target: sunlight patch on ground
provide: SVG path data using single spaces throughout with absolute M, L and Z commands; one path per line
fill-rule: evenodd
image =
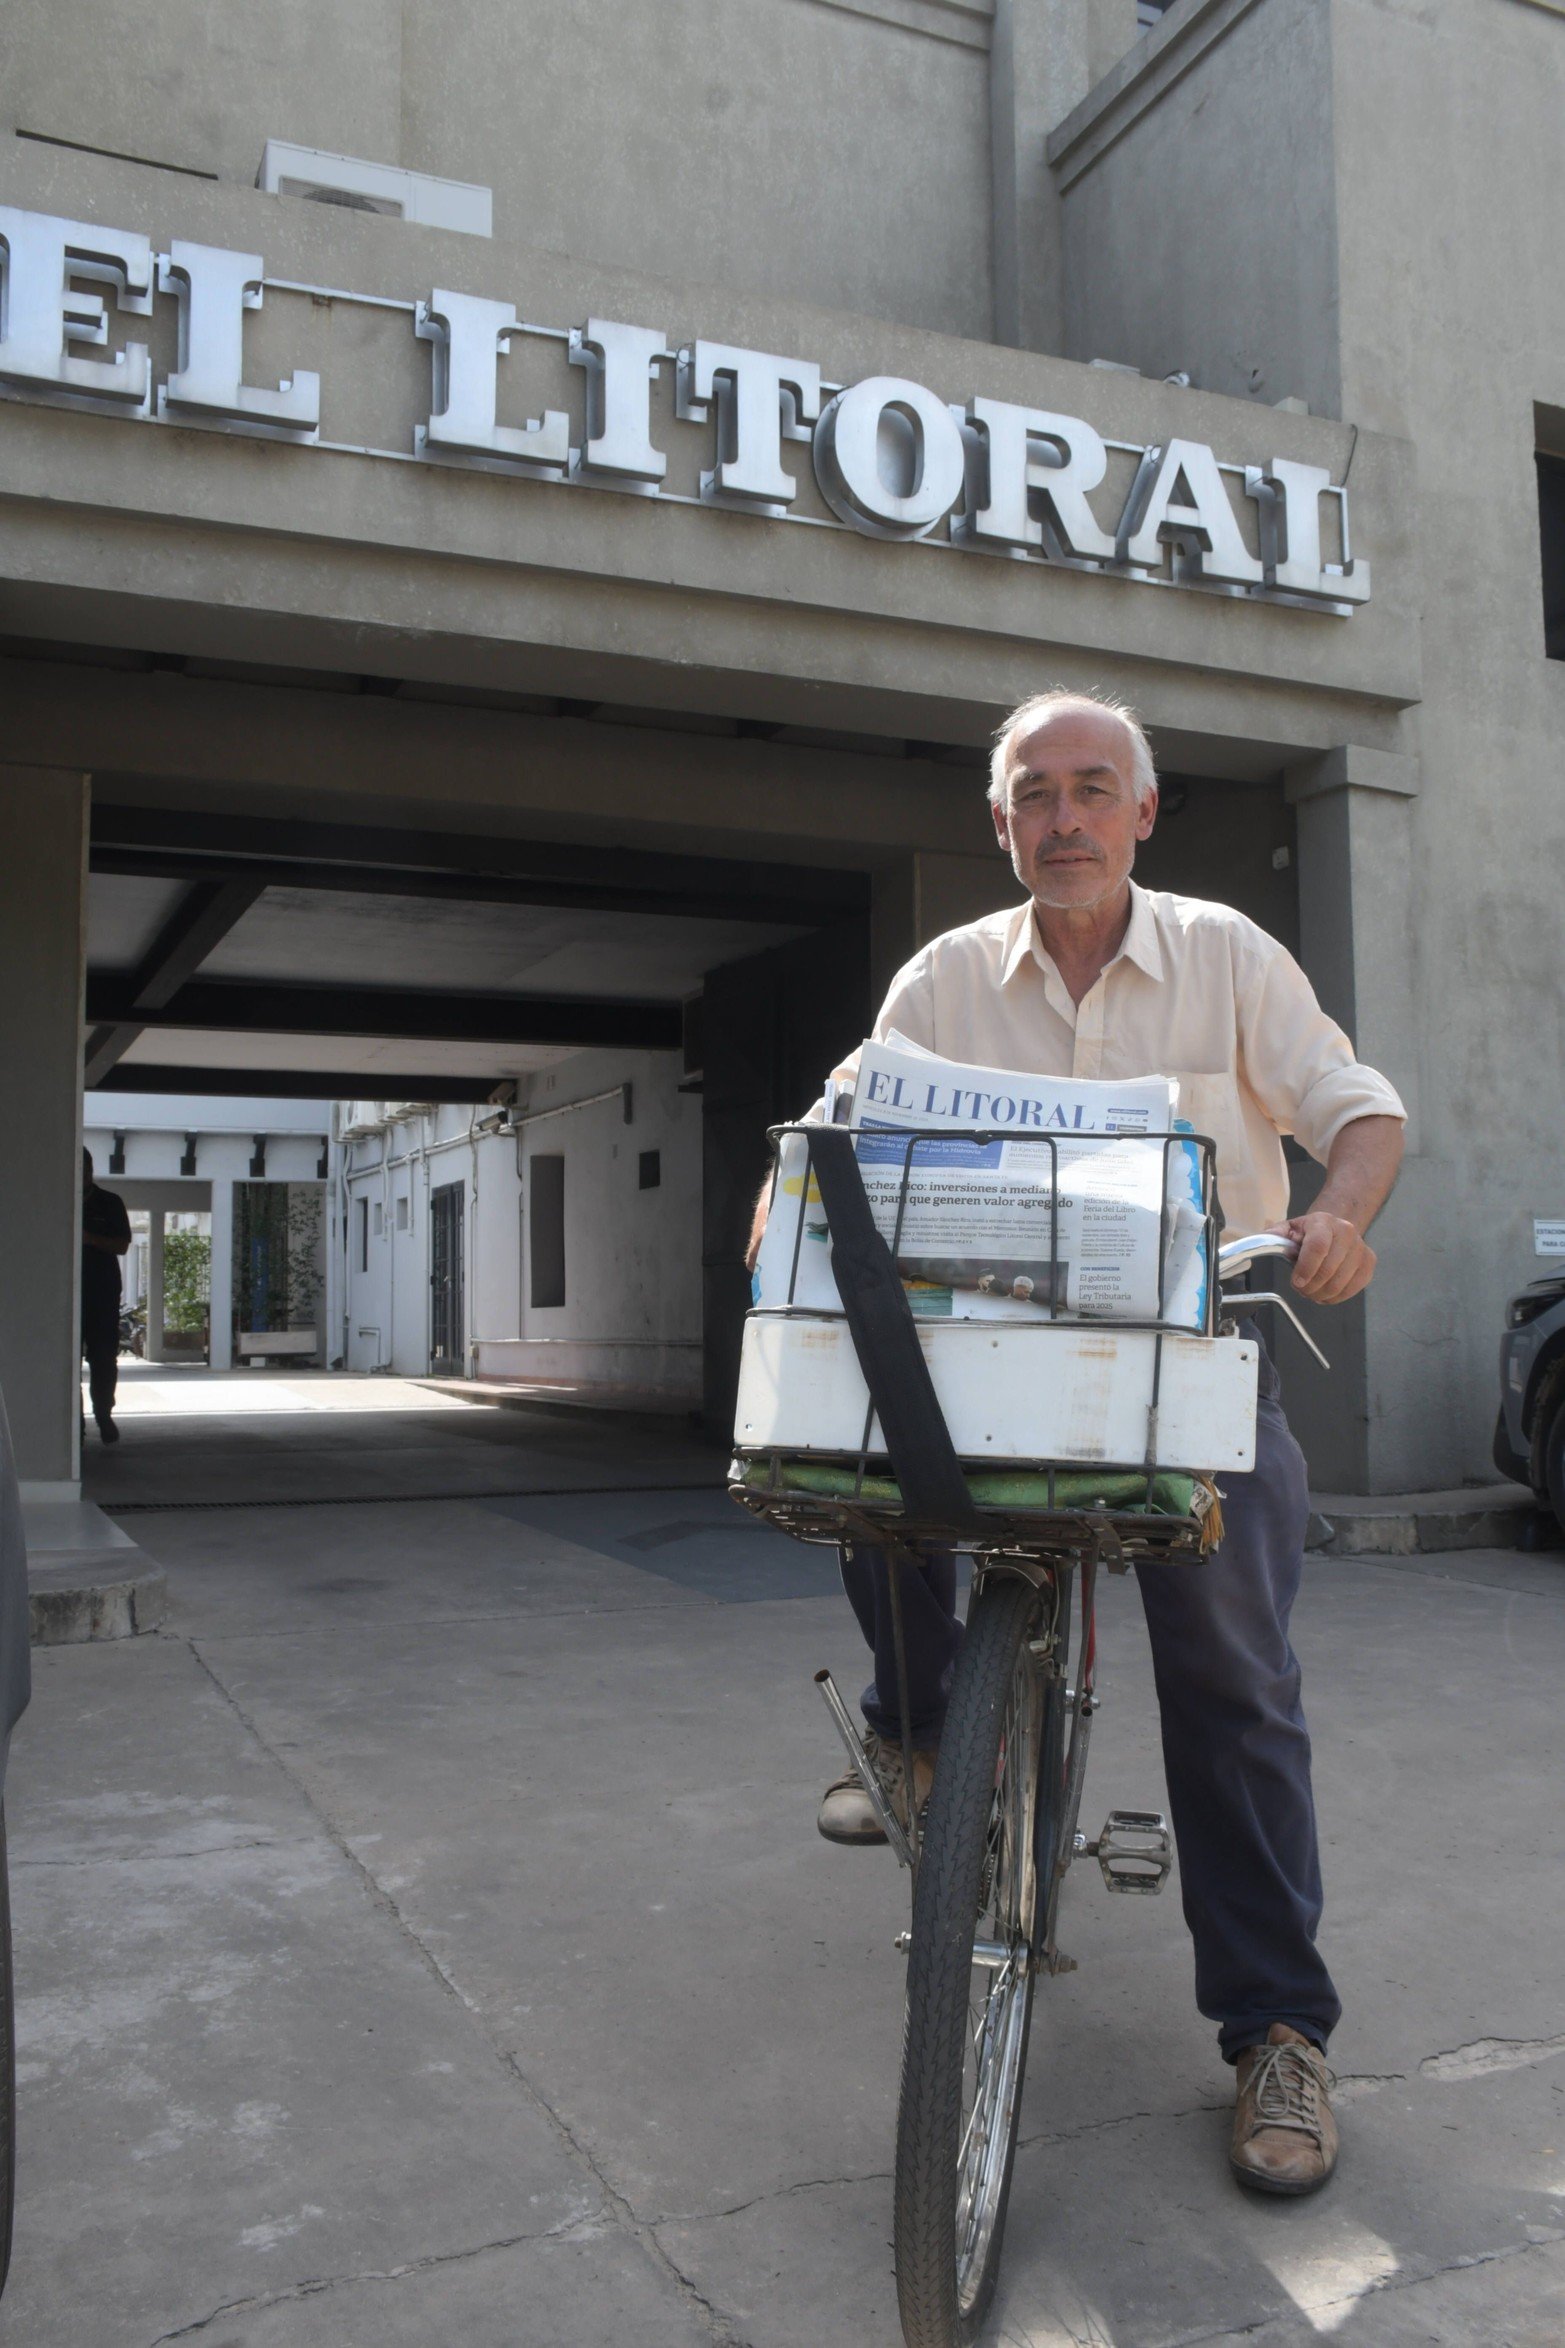
M 217 1372 L 177 1368 L 163 1374 L 158 1367 L 121 1374 L 115 1405 L 115 1418 L 334 1413 L 423 1413 L 484 1407 L 479 1403 L 405 1379 L 340 1373 L 286 1376 L 256 1371 Z
M 1296 2251 L 1280 2249 L 1267 2261 L 1273 2274 L 1318 2334 L 1330 2335 L 1345 2325 L 1362 2296 L 1395 2275 L 1400 2263 L 1397 2254 L 1384 2239 L 1350 2218 L 1335 2221 L 1326 2240 L 1317 2239 L 1307 2248 L 1301 2244 Z

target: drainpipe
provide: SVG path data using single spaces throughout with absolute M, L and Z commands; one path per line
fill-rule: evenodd
M 1014 0 L 994 0 L 989 66 L 989 117 L 991 160 L 991 243 L 992 327 L 995 343 L 1009 347 L 1021 347 L 1020 231 L 1017 183 L 1017 110 Z

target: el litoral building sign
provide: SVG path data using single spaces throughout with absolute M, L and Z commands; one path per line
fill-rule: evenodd
M 1278 456 L 1259 466 L 1226 462 L 1208 444 L 1179 436 L 1149 445 L 1106 438 L 1088 421 L 973 393 L 958 407 L 922 383 L 882 374 L 837 386 L 814 361 L 700 339 L 672 347 L 663 328 L 591 318 L 579 330 L 526 323 L 509 301 L 441 288 L 405 300 L 267 278 L 261 255 L 177 240 L 159 253 L 145 234 L 0 207 L 0 397 L 384 457 L 702 505 L 967 553 L 1346 614 L 1370 597 L 1369 564 L 1351 548 L 1346 487 L 1322 468 Z M 427 400 L 400 448 L 323 437 L 321 375 L 299 368 L 274 386 L 247 381 L 246 323 L 270 292 L 406 315 L 402 331 L 428 347 Z M 561 402 L 518 424 L 499 420 L 512 345 L 549 345 Z M 110 349 L 112 315 L 152 318 L 159 302 L 177 308 L 177 363 L 159 373 L 145 341 Z M 670 434 L 701 434 L 699 479 L 685 492 L 670 484 Z

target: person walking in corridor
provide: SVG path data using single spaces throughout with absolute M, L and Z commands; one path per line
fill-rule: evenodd
M 112 1444 L 120 1439 L 113 1415 L 116 1394 L 121 1284 L 119 1260 L 129 1250 L 131 1235 L 128 1216 L 121 1197 L 95 1183 L 92 1153 L 83 1150 L 81 1301 L 81 1346 L 88 1363 L 90 1397 L 93 1413 L 102 1441 Z

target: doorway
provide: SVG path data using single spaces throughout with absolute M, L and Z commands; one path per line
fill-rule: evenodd
M 453 1376 L 465 1374 L 464 1286 L 464 1186 L 457 1182 L 434 1187 L 430 1193 L 431 1309 L 430 1367 L 433 1372 Z

